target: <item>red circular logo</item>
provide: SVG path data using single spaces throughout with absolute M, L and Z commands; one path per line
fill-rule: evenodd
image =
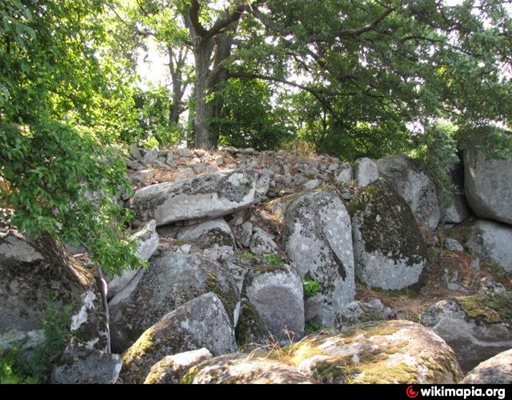
M 414 399 L 419 396 L 419 392 L 415 391 L 413 387 L 414 386 L 408 386 L 406 389 L 406 394 L 410 399 Z

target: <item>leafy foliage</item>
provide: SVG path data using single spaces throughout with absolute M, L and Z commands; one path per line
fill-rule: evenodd
M 119 153 L 110 144 L 132 128 L 129 112 L 123 113 L 126 104 L 119 94 L 124 92 L 120 73 L 108 57 L 101 55 L 106 26 L 100 23 L 104 0 L 88 0 L 77 2 L 69 0 L 30 1 L 8 0 L 0 4 L 0 91 L 4 94 L 0 99 L 0 174 L 5 184 L 0 188 L 0 201 L 15 209 L 14 223 L 23 231 L 35 236 L 46 234 L 65 242 L 85 245 L 97 263 L 108 273 L 132 265 L 139 265 L 134 245 L 123 237 L 123 223 L 126 219 L 125 212 L 115 201 L 121 191 L 129 191 L 124 165 Z
M 283 265 L 283 261 L 278 255 L 274 254 L 265 254 L 264 257 L 265 262 L 271 265 L 275 266 L 279 266 Z
M 319 282 L 310 278 L 310 277 L 306 275 L 306 276 L 303 277 L 303 289 L 305 298 L 308 298 L 313 297 L 321 291 L 321 286 Z

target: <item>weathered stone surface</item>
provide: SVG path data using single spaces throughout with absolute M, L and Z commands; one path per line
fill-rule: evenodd
M 281 266 L 271 266 L 255 269 L 248 274 L 244 291 L 250 303 L 254 308 L 264 323 L 269 332 L 280 341 L 286 341 L 291 338 L 300 339 L 304 333 L 304 307 L 302 282 L 299 275 L 287 265 Z
M 67 266 L 52 243 L 48 242 L 38 244 L 26 238 L 14 229 L 0 231 L 0 348 L 10 346 L 16 341 L 32 340 L 41 336 L 42 323 L 45 315 L 51 307 L 56 313 L 70 312 L 69 326 L 72 333 L 90 348 L 101 350 L 110 350 L 107 316 L 100 275 L 75 263 Z
M 353 179 L 353 170 L 351 164 L 347 162 L 345 162 L 341 164 L 339 173 L 338 174 L 335 180 L 339 183 L 344 184 L 351 182 Z
M 224 219 L 214 219 L 216 220 L 211 220 L 195 225 L 183 228 L 179 230 L 177 237 L 180 240 L 191 242 L 199 246 L 204 249 L 216 247 L 221 247 L 225 246 L 233 248 L 234 244 L 234 239 L 230 228 Z
M 414 161 L 402 154 L 398 154 L 380 159 L 377 163 L 379 175 L 387 180 L 398 193 L 401 196 L 406 200 L 417 220 L 425 222 L 432 230 L 438 226 L 440 218 L 440 208 L 436 192 L 435 186 L 429 177 L 418 167 Z
M 472 250 L 473 254 L 484 260 L 492 262 L 508 272 L 512 272 L 512 227 L 507 225 L 489 221 L 479 220 L 472 226 L 469 237 L 466 243 L 467 247 Z
M 512 159 L 500 160 L 495 160 L 488 158 L 483 152 L 471 147 L 464 154 L 465 178 L 465 190 L 468 203 L 470 207 L 476 216 L 483 219 L 489 219 L 505 223 L 512 225 Z
M 464 251 L 464 247 L 456 240 L 452 238 L 446 238 L 444 242 L 444 246 L 447 250 L 454 251 L 462 252 Z
M 202 349 L 191 351 L 164 357 L 161 361 L 152 366 L 150 371 L 143 384 L 179 384 L 181 379 L 189 369 L 202 362 L 210 359 L 214 356 L 205 348 Z
M 459 383 L 466 384 L 512 384 L 512 349 L 501 353 L 481 363 L 475 368 L 467 374 L 465 378 Z
M 146 187 L 137 191 L 133 199 L 132 205 L 138 219 L 143 221 L 151 219 L 155 219 L 158 226 L 184 220 L 204 218 L 210 218 L 222 216 L 251 205 L 255 200 L 255 180 L 252 174 L 238 171 L 229 172 L 211 175 L 202 175 L 191 179 L 172 182 L 166 182 Z
M 209 361 L 204 362 L 191 369 L 182 379 L 181 383 L 190 384 L 304 384 L 313 383 L 308 376 L 295 368 L 273 360 L 265 358 L 260 358 L 243 354 L 221 356 Z
M 306 320 L 315 320 L 325 326 L 333 326 L 336 313 L 339 308 L 349 303 L 354 299 L 355 291 L 354 268 L 351 225 L 348 213 L 334 190 L 302 194 L 287 207 L 285 214 L 285 240 L 287 254 L 293 265 L 302 277 L 317 281 L 321 288 L 318 294 L 306 300 Z
M 221 298 L 232 321 L 236 322 L 238 315 L 239 292 L 229 273 L 220 265 L 195 253 L 185 254 L 163 251 L 155 255 L 151 260 L 149 269 L 145 270 L 136 287 L 128 293 L 124 290 L 111 300 L 110 304 L 111 329 L 112 345 L 115 352 L 122 352 L 133 343 L 149 327 L 157 322 L 165 315 L 179 306 L 205 293 L 214 292 Z
M 363 323 L 386 320 L 393 316 L 394 314 L 392 310 L 384 305 L 379 299 L 373 299 L 367 302 L 359 301 L 354 301 L 342 308 L 338 314 L 336 325 L 336 329 L 342 329 Z
M 156 231 L 156 220 L 151 220 L 144 225 L 141 230 L 140 230 L 131 237 L 137 242 L 137 253 L 139 257 L 143 260 L 149 260 L 154 253 L 157 249 L 159 245 L 159 237 Z
M 265 324 L 254 307 L 247 299 L 243 299 L 241 303 L 240 316 L 235 332 L 237 344 L 242 348 L 261 345 L 266 345 L 271 343 L 271 334 L 268 330 Z
M 217 355 L 234 352 L 236 347 L 234 332 L 229 318 L 220 299 L 214 293 L 206 293 L 183 305 L 166 315 L 159 321 L 144 332 L 140 337 L 123 355 L 123 366 L 120 376 L 122 383 L 143 383 L 149 373 L 152 366 L 166 356 L 202 348 L 208 349 L 212 354 Z
M 389 290 L 399 290 L 418 283 L 427 261 L 426 247 L 423 238 L 408 204 L 385 181 L 381 180 L 369 186 L 347 206 L 351 214 L 354 244 L 355 267 L 356 275 L 360 281 L 369 286 Z
M 357 160 L 356 159 L 354 175 L 357 182 L 360 186 L 364 187 L 376 181 L 379 177 L 379 172 L 376 163 L 372 160 L 368 158 L 361 158 Z
M 132 236 L 137 242 L 137 252 L 139 257 L 144 260 L 149 260 L 159 246 L 159 237 L 156 231 L 156 221 L 151 220 L 139 231 Z M 110 300 L 122 290 L 127 287 L 136 276 L 140 278 L 142 275 L 139 270 L 125 270 L 118 276 L 113 277 L 108 283 L 108 299 Z
M 454 350 L 460 365 L 465 372 L 472 369 L 479 363 L 505 350 L 512 348 L 512 292 L 487 294 L 455 298 L 441 301 L 433 305 L 419 317 L 421 323 L 431 328 L 447 342 Z
M 463 377 L 452 349 L 435 333 L 418 324 L 408 321 L 395 320 L 383 322 L 363 324 L 347 331 L 331 336 L 318 336 L 305 339 L 293 347 L 287 356 L 288 362 L 307 372 L 314 378 L 316 383 L 390 383 L 425 384 L 456 383 Z
M 49 382 L 55 384 L 113 384 L 117 381 L 122 365 L 122 361 L 121 356 L 104 352 L 89 348 L 73 338 L 64 351 L 53 364 L 52 370 L 50 375 Z
M 259 228 L 255 227 L 253 231 L 254 232 L 251 239 L 250 244 L 250 249 L 253 254 L 260 255 L 277 253 L 279 249 L 277 245 L 274 241 L 272 237 L 266 232 Z

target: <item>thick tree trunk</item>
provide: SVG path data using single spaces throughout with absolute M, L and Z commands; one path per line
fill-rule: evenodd
M 210 126 L 210 122 L 213 115 L 213 101 L 209 98 L 212 93 L 212 85 L 209 66 L 210 68 L 211 45 L 209 42 L 194 49 L 195 69 L 195 87 L 194 91 L 195 101 L 195 122 L 194 126 L 195 148 L 210 149 L 216 148 L 217 144 L 217 138 L 211 135 Z

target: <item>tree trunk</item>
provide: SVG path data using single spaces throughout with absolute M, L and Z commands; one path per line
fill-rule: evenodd
M 210 134 L 210 121 L 213 114 L 213 103 L 209 97 L 212 92 L 212 86 L 210 72 L 210 60 L 212 44 L 208 41 L 207 43 L 201 45 L 194 49 L 195 69 L 195 86 L 194 90 L 195 104 L 195 122 L 194 126 L 195 148 L 210 149 L 216 148 L 217 144 L 217 138 Z

